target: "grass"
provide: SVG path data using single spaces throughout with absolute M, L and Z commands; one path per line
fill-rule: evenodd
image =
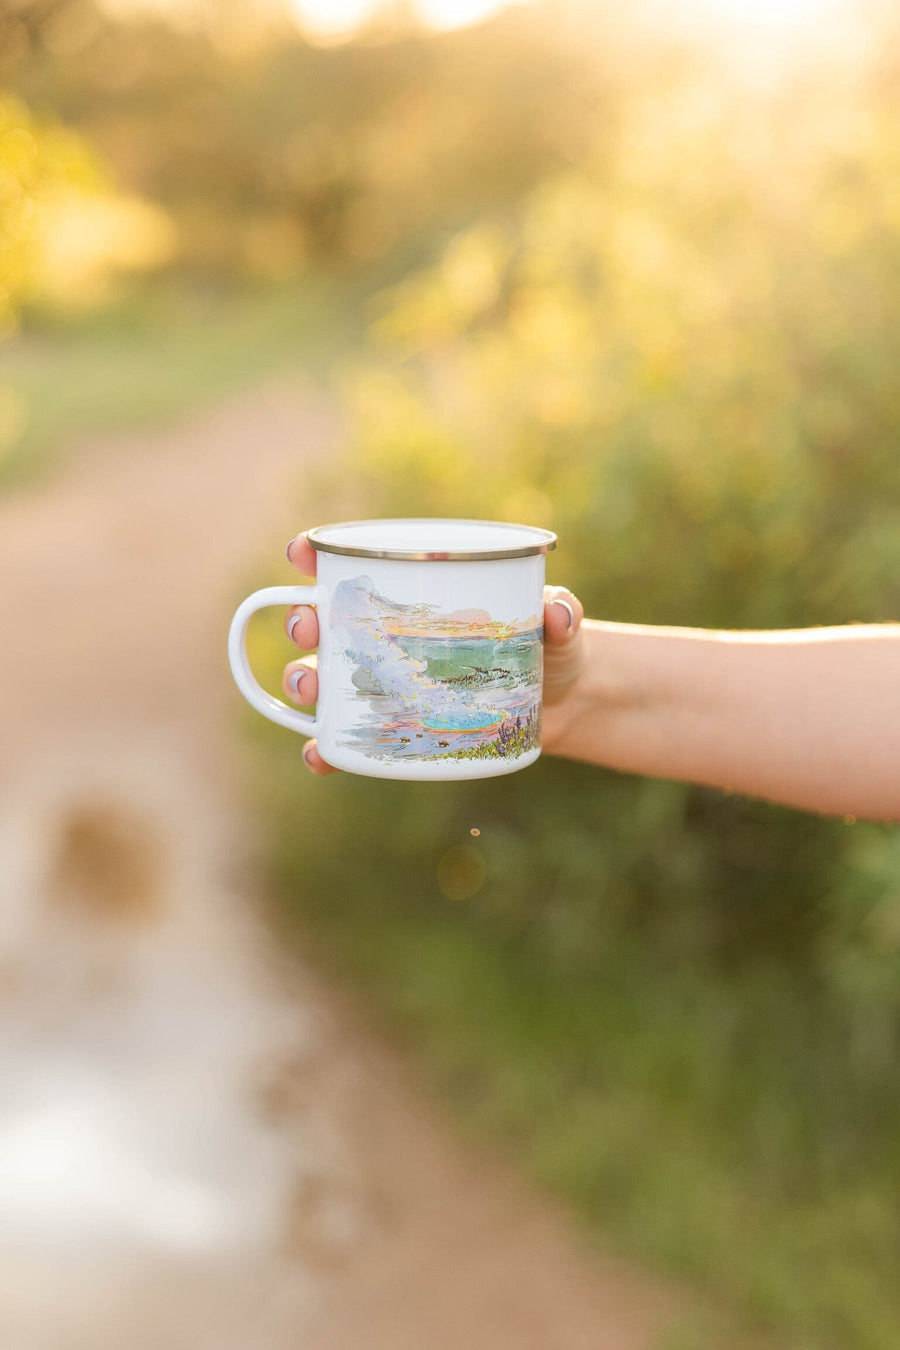
M 352 298 L 324 282 L 310 281 L 263 290 L 226 292 L 160 285 L 96 312 L 80 316 L 30 315 L 20 335 L 0 346 L 0 491 L 34 479 L 82 437 L 165 423 L 220 395 L 244 388 L 273 373 L 301 366 L 315 377 L 351 331 Z
M 829 1023 L 829 1011 L 776 967 L 730 975 L 677 965 L 662 971 L 638 942 L 615 938 L 589 971 L 553 959 L 490 912 L 503 902 L 503 847 L 491 844 L 496 828 L 479 816 L 488 883 L 477 905 L 445 901 L 435 882 L 435 865 L 470 822 L 471 803 L 486 800 L 467 784 L 439 786 L 426 796 L 396 783 L 360 784 L 347 776 L 316 783 L 299 768 L 299 747 L 276 730 L 255 724 L 263 821 L 270 832 L 279 920 L 333 972 L 359 987 L 467 1133 L 502 1145 L 534 1180 L 560 1194 L 597 1240 L 695 1284 L 706 1310 L 676 1336 L 675 1343 L 710 1350 L 758 1336 L 778 1350 L 894 1350 L 900 1327 L 900 1287 L 895 1279 L 900 1243 L 900 1216 L 896 1202 L 897 1148 L 867 1158 L 854 1141 L 856 1103 L 839 1101 L 846 1088 L 839 1029 Z M 849 1166 L 820 1146 L 816 1115 L 845 1110 Z

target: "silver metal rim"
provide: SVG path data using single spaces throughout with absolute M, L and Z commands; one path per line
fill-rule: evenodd
M 543 540 L 514 548 L 473 551 L 420 551 L 409 549 L 383 549 L 363 548 L 334 544 L 321 539 L 320 535 L 326 531 L 376 523 L 386 525 L 416 523 L 430 523 L 429 518 L 420 518 L 414 522 L 399 518 L 374 521 L 355 521 L 335 523 L 310 529 L 305 536 L 314 550 L 338 555 L 404 561 L 487 561 L 535 556 L 547 553 L 556 547 L 557 537 L 553 532 L 535 527 L 514 526 L 507 522 L 476 520 L 453 520 L 454 524 L 526 529 L 544 536 Z M 434 524 L 447 522 L 434 518 Z

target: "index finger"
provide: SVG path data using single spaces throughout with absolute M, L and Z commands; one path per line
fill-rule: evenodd
M 288 542 L 285 552 L 288 559 L 297 572 L 305 576 L 316 576 L 317 568 L 317 561 L 316 552 L 308 542 L 304 531 L 302 532 Z

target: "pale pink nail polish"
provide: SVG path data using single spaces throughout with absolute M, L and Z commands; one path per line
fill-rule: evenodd
M 299 685 L 303 677 L 307 672 L 301 669 L 294 671 L 290 676 L 288 682 L 295 695 L 300 696 Z
M 575 614 L 572 605 L 567 601 L 561 598 L 557 598 L 552 601 L 552 604 L 564 607 L 568 615 L 568 627 L 571 631 L 575 622 Z
M 289 639 L 293 641 L 293 635 L 295 627 L 302 617 L 302 614 L 298 614 L 293 616 L 288 626 L 287 632 L 288 632 Z

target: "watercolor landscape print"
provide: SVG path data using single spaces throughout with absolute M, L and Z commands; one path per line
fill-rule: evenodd
M 473 608 L 447 612 L 429 603 L 401 604 L 379 593 L 368 576 L 340 581 L 332 596 L 331 621 L 337 648 L 350 669 L 350 680 L 360 712 L 352 727 L 340 739 L 341 744 L 381 760 L 514 759 L 539 747 L 542 676 L 542 618 L 536 613 L 515 622 L 497 621 L 485 609 Z

